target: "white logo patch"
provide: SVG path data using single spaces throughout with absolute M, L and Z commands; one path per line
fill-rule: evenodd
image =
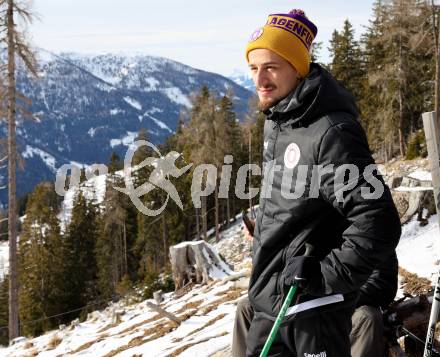
M 249 39 L 249 42 L 251 42 L 255 41 L 262 36 L 262 35 L 264 31 L 264 29 L 263 28 L 259 28 L 255 30 L 251 35 Z
M 287 146 L 287 147 L 285 151 L 284 158 L 284 162 L 285 166 L 289 169 L 293 169 L 298 163 L 300 158 L 300 149 L 296 143 L 292 143 Z
M 264 141 L 264 149 L 266 150 L 268 146 L 268 141 Z

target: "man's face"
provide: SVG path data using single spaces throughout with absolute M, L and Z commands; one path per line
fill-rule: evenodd
M 267 49 L 254 49 L 248 54 L 249 65 L 252 75 L 253 81 L 256 87 L 258 96 L 260 101 L 259 106 L 262 111 L 266 110 L 277 104 L 281 100 L 285 98 L 288 94 L 296 88 L 300 81 L 298 73 L 290 63 L 274 52 Z

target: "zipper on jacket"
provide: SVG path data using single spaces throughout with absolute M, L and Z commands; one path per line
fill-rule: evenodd
M 280 280 L 276 283 L 278 284 L 279 292 L 281 297 L 281 301 L 284 301 L 284 287 L 283 271 L 280 271 L 278 278 Z M 287 257 L 287 253 L 289 246 L 286 246 L 283 251 L 283 253 L 281 259 L 283 270 L 286 265 Z
M 276 120 L 273 121 L 277 124 L 276 125 L 273 129 L 275 129 L 275 136 L 272 147 L 272 165 L 275 165 L 276 151 L 275 153 L 276 145 L 279 133 L 281 130 L 281 124 Z M 263 219 L 265 211 L 266 203 L 267 198 L 264 198 L 264 204 L 261 211 L 261 221 L 259 225 L 258 224 L 259 230 L 259 236 L 261 239 L 261 223 Z M 266 196 L 267 186 L 266 186 L 263 194 Z

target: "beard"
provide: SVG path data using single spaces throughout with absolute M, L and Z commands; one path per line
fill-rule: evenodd
M 263 100 L 259 100 L 258 107 L 259 110 L 263 112 L 265 112 L 266 111 L 280 102 L 280 99 L 272 98 L 266 98 Z

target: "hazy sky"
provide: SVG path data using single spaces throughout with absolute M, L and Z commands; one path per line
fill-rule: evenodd
M 108 52 L 131 53 L 136 52 L 167 57 L 197 68 L 228 75 L 236 68 L 243 70 L 247 68 L 244 58 L 244 49 L 251 33 L 265 23 L 268 14 L 287 12 L 293 8 L 303 8 L 310 20 L 318 26 L 318 34 L 316 41 L 324 42 L 321 58 L 325 63 L 328 59 L 328 41 L 334 29 L 341 29 L 344 20 L 348 18 L 355 28 L 357 36 L 364 31 L 362 26 L 367 25 L 370 18 L 373 0 L 350 1 L 346 0 L 325 1 L 321 0 L 310 1 L 302 0 L 293 1 L 279 0 L 225 0 L 219 1 L 201 0 L 34 0 L 33 7 L 40 17 L 30 28 L 33 43 L 37 46 L 57 52 L 70 51 L 85 53 L 103 53 Z

